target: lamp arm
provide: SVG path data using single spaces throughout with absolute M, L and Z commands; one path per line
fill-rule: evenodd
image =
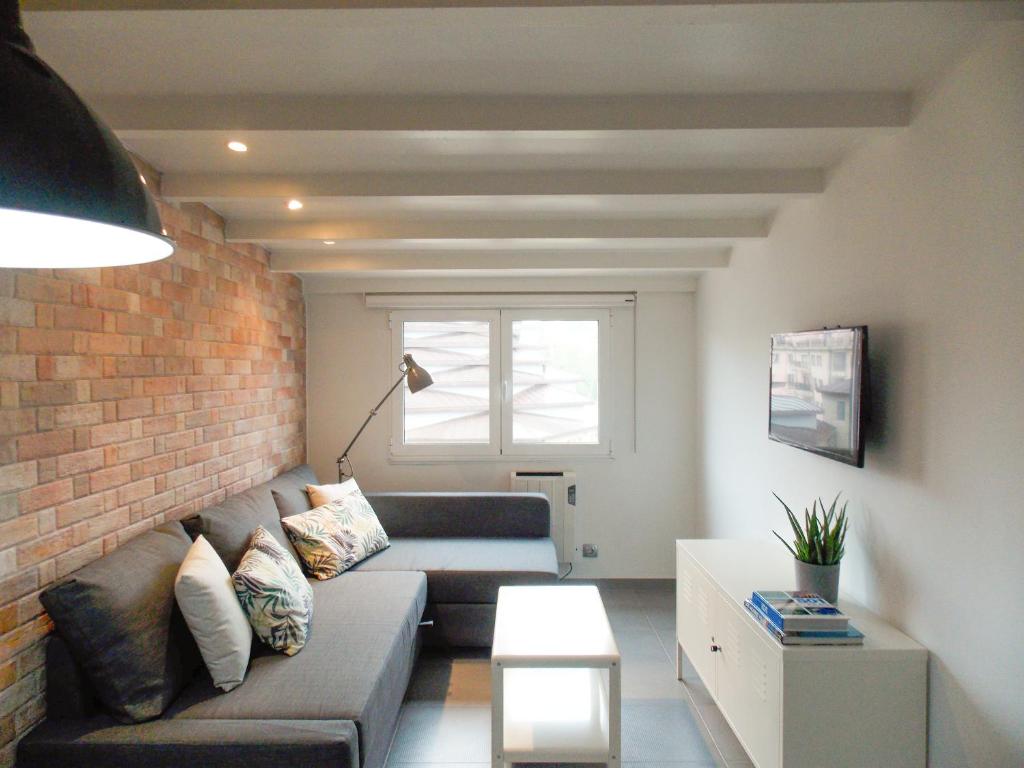
M 369 413 L 366 419 L 337 460 L 336 463 L 341 464 L 346 458 L 351 449 L 373 418 L 395 390 L 404 381 L 407 371 L 403 371 L 401 376 L 391 387 L 378 403 Z

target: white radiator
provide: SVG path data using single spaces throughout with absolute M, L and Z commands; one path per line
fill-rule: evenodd
M 574 472 L 564 471 L 512 471 L 511 476 L 511 491 L 520 491 L 539 492 L 547 496 L 551 506 L 551 536 L 555 544 L 559 562 L 572 563 L 575 559 L 576 545 L 575 538 L 576 476 Z

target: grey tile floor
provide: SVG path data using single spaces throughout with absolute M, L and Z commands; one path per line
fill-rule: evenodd
M 592 582 L 573 580 L 571 584 L 594 583 L 599 587 L 622 657 L 622 765 L 647 768 L 749 768 L 752 764 L 691 667 L 686 664 L 683 683 L 675 679 L 674 611 L 674 581 L 605 580 Z M 386 768 L 482 768 L 489 765 L 490 735 L 490 699 L 489 656 L 487 650 L 446 653 L 424 651 L 406 697 Z

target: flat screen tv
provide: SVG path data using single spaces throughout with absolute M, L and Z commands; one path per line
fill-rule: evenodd
M 863 424 L 865 408 L 867 345 L 867 326 L 773 334 L 771 342 L 769 438 L 773 440 L 863 468 L 864 458 Z

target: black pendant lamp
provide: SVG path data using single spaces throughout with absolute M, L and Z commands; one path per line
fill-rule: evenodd
M 0 267 L 61 268 L 116 266 L 160 260 L 173 253 L 173 244 L 162 229 L 157 208 L 125 148 L 110 130 L 89 110 L 64 81 L 37 56 L 22 26 L 18 0 L 0 0 Z

